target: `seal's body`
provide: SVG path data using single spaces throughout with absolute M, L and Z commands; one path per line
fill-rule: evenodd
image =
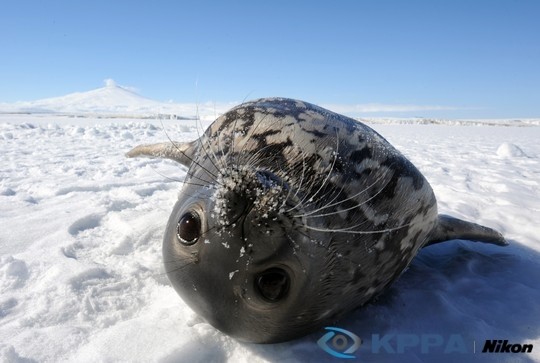
M 438 214 L 435 196 L 426 179 L 406 158 L 373 129 L 352 119 L 304 102 L 279 98 L 269 98 L 246 103 L 234 108 L 216 120 L 199 139 L 190 143 L 168 143 L 140 146 L 129 152 L 128 156 L 146 155 L 174 159 L 189 168 L 184 185 L 168 222 L 163 247 L 165 267 L 172 284 L 188 305 L 219 329 L 240 340 L 265 343 L 284 341 L 304 335 L 364 304 L 391 284 L 409 264 L 421 247 L 448 239 L 463 238 L 506 245 L 502 235 L 488 228 Z

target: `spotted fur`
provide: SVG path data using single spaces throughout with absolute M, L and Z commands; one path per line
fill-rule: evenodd
M 184 184 L 167 226 L 163 248 L 166 271 L 174 287 L 188 304 L 217 328 L 239 339 L 254 342 L 278 342 L 298 337 L 333 321 L 365 303 L 388 287 L 403 271 L 423 246 L 464 235 L 468 238 L 504 245 L 504 238 L 493 230 L 446 216 L 438 217 L 435 196 L 428 182 L 415 166 L 376 132 L 362 123 L 305 102 L 280 98 L 268 98 L 242 104 L 217 119 L 198 140 L 187 144 L 169 143 L 136 147 L 128 156 L 148 155 L 174 159 L 189 168 Z M 256 275 L 273 268 L 284 269 L 290 278 L 289 292 L 282 300 L 270 302 L 258 296 Z M 201 232 L 198 242 L 188 246 L 178 242 L 178 221 L 188 212 L 197 214 L 201 221 Z

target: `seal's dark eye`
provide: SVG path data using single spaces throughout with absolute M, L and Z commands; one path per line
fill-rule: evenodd
M 201 224 L 200 219 L 198 215 L 192 212 L 186 212 L 180 219 L 177 226 L 177 235 L 181 243 L 185 245 L 192 245 L 197 241 L 200 236 L 201 232 Z
M 283 270 L 279 268 L 273 268 L 263 272 L 255 278 L 255 285 L 257 290 L 263 298 L 271 302 L 276 302 L 284 298 L 288 293 L 290 285 L 290 280 L 288 274 Z

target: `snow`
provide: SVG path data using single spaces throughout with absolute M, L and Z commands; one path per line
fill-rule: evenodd
M 497 155 L 498 155 L 503 158 L 522 157 L 527 157 L 527 156 L 520 147 L 514 144 L 507 142 L 505 142 L 501 144 L 497 150 Z
M 171 287 L 164 272 L 161 255 L 161 241 L 165 226 L 185 174 L 185 169 L 168 160 L 126 159 L 123 154 L 137 144 L 167 141 L 167 136 L 182 142 L 198 138 L 197 122 L 190 120 L 129 119 L 51 114 L 46 115 L 2 114 L 0 123 L 0 362 L 105 362 L 120 361 L 153 362 L 203 361 L 258 362 L 337 361 L 318 346 L 316 341 L 327 332 L 323 329 L 299 340 L 275 345 L 259 345 L 236 342 L 204 322 L 189 309 Z M 487 126 L 463 127 L 449 124 L 425 125 L 376 124 L 372 126 L 412 160 L 431 183 L 438 199 L 440 211 L 496 228 L 505 234 L 511 245 L 506 248 L 464 241 L 454 241 L 425 248 L 399 280 L 381 297 L 335 324 L 358 335 L 365 342 L 355 354 L 362 362 L 500 361 L 540 361 L 540 188 L 540 127 Z M 408 348 L 403 354 L 372 353 L 366 347 L 373 334 L 461 334 L 470 352 L 476 343 L 477 353 L 460 354 L 422 353 L 419 347 Z M 534 343 L 534 351 L 528 354 L 482 354 L 477 351 L 486 339 L 506 339 L 514 343 Z
M 370 124 L 399 124 L 403 125 L 412 124 L 435 125 L 456 126 L 506 126 L 517 127 L 521 126 L 525 127 L 530 126 L 540 126 L 540 119 L 534 118 L 499 119 L 442 119 L 422 117 L 402 118 L 385 118 L 379 117 L 377 118 L 370 117 L 366 118 L 359 118 L 360 121 Z

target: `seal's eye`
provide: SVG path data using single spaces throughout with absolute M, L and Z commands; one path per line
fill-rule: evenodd
M 290 285 L 290 280 L 288 274 L 283 270 L 279 268 L 273 268 L 263 272 L 255 278 L 255 282 L 256 288 L 263 298 L 271 302 L 276 302 L 284 298 L 288 293 Z
M 181 243 L 185 245 L 192 245 L 197 241 L 200 236 L 201 232 L 201 224 L 200 219 L 198 215 L 192 212 L 186 212 L 180 219 L 177 226 L 177 235 Z

